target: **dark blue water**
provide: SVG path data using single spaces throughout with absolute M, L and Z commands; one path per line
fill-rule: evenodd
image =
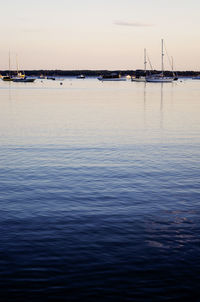
M 163 97 L 160 101 L 160 87 L 154 86 L 146 87 L 144 101 L 144 86 L 128 83 L 124 83 L 117 87 L 109 86 L 98 87 L 96 82 L 89 81 L 72 88 L 66 83 L 66 89 L 58 90 L 55 86 L 36 89 L 14 88 L 10 90 L 1 89 L 1 107 L 0 192 L 0 291 L 1 301 L 200 301 L 200 190 L 199 163 L 200 147 L 198 118 L 200 111 L 198 103 L 199 90 L 190 83 L 162 89 Z M 187 90 L 190 106 L 184 96 Z

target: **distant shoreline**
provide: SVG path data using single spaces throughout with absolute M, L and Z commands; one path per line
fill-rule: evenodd
M 131 76 L 135 76 L 136 74 L 137 73 L 142 74 L 145 72 L 142 70 L 47 70 L 42 69 L 38 70 L 23 70 L 27 76 L 29 76 L 38 77 L 42 75 L 45 76 L 79 76 L 77 75 L 83 74 L 86 76 L 92 76 L 90 77 L 98 76 L 104 74 L 108 74 L 114 72 L 119 73 L 123 76 L 129 75 Z M 180 77 L 191 77 L 199 75 L 200 73 L 199 71 L 176 71 L 176 75 Z M 1 70 L 0 73 L 3 76 L 9 73 L 9 70 Z M 150 72 L 153 74 L 156 73 L 160 73 L 160 71 L 158 70 L 154 70 Z M 170 71 L 165 71 L 165 75 L 169 75 L 173 73 Z M 11 74 L 16 74 L 16 71 L 11 71 Z

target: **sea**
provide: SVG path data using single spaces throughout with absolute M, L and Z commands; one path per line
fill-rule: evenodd
M 182 79 L 172 83 L 101 82 L 94 78 L 77 79 L 72 77 L 54 80 L 38 79 L 33 83 L 16 83 L 0 81 L 0 302 L 38 302 L 49 301 L 90 302 L 200 301 L 200 80 Z

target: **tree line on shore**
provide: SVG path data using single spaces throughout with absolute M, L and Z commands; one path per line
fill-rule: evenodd
M 42 70 L 24 70 L 23 72 L 28 76 L 38 77 L 43 76 L 56 76 L 60 77 L 67 76 L 77 76 L 81 74 L 84 74 L 85 76 L 89 76 L 93 77 L 102 75 L 103 74 L 107 75 L 114 72 L 115 73 L 119 73 L 123 76 L 128 76 L 126 75 L 134 76 L 139 73 L 141 75 L 145 74 L 143 70 L 91 70 L 46 70 L 40 69 Z M 196 71 L 176 71 L 176 75 L 180 77 L 180 76 L 191 77 L 196 76 L 200 74 L 200 72 Z M 6 70 L 2 70 L 0 73 L 3 77 L 4 76 L 8 74 L 13 74 L 13 75 L 17 72 Z M 150 70 L 152 71 L 147 71 L 147 73 L 155 74 L 161 72 L 157 70 Z M 169 76 L 173 73 L 170 71 L 165 71 L 165 76 Z

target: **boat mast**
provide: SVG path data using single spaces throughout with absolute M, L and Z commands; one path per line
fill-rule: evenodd
M 146 75 L 146 73 L 147 68 L 146 70 L 147 63 L 147 58 L 146 51 L 146 47 L 144 50 L 144 70 Z
M 162 38 L 161 43 L 161 63 L 162 73 L 162 77 L 164 74 L 164 42 Z

